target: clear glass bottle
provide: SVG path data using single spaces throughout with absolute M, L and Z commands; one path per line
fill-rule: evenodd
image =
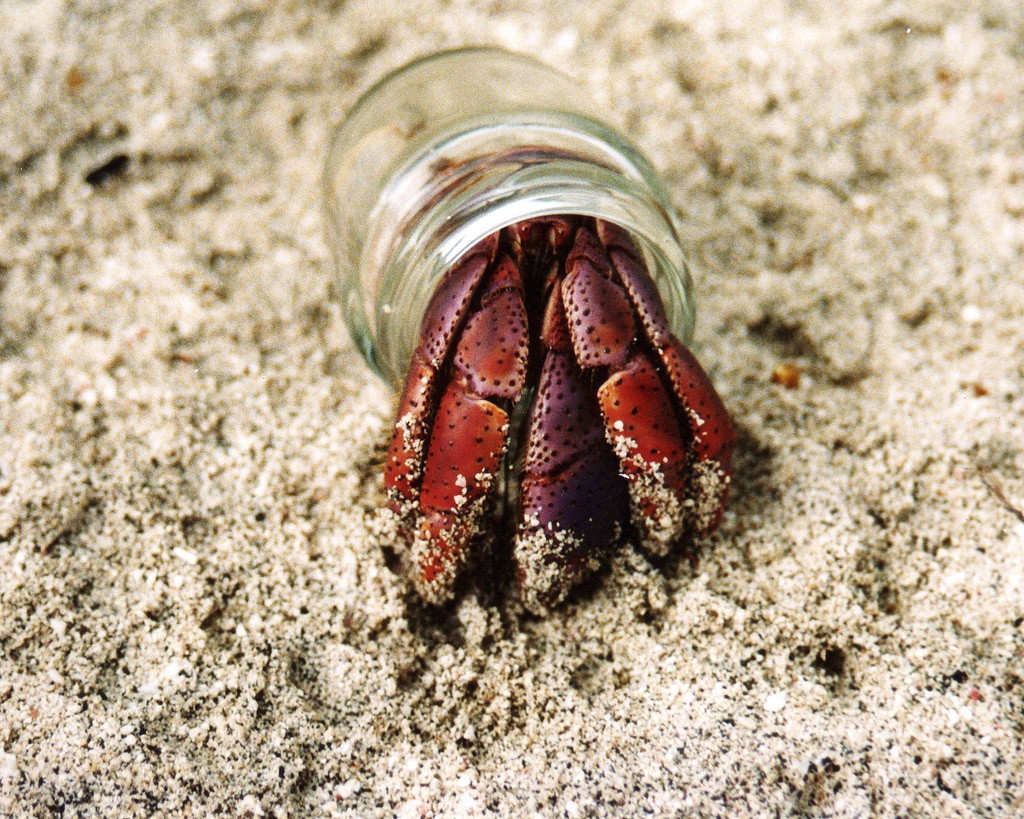
M 371 366 L 395 387 L 400 387 L 418 340 L 421 319 L 437 281 L 471 246 L 507 225 L 535 217 L 563 214 L 592 216 L 618 224 L 629 231 L 643 252 L 663 299 L 673 332 L 686 344 L 692 334 L 694 315 L 691 280 L 679 239 L 677 215 L 653 167 L 626 138 L 598 117 L 598 108 L 570 78 L 526 56 L 489 48 L 473 48 L 438 53 L 412 62 L 384 78 L 364 94 L 333 136 L 323 178 L 327 234 L 333 251 L 344 316 L 356 344 Z

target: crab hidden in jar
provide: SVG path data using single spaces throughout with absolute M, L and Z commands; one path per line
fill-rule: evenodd
M 597 107 L 570 78 L 524 55 L 483 48 L 437 53 L 394 71 L 365 93 L 334 135 L 323 176 L 326 222 L 346 322 L 365 360 L 401 394 L 383 481 L 389 500 L 382 516 L 386 545 L 399 555 L 413 586 L 428 604 L 448 602 L 474 567 L 505 566 L 526 609 L 548 613 L 626 537 L 655 557 L 716 529 L 728 494 L 735 437 L 731 420 L 709 378 L 687 346 L 694 322 L 691 278 L 679 238 L 678 217 L 655 170 L 626 138 L 599 117 Z

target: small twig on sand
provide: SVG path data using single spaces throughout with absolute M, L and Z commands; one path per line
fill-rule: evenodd
M 996 478 L 990 475 L 987 470 L 981 468 L 977 469 L 982 482 L 986 488 L 1000 503 L 1003 507 L 1021 522 L 1024 523 L 1024 510 L 1010 501 L 1007 496 L 1000 481 Z

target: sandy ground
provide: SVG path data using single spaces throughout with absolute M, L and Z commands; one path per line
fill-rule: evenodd
M 5 1 L 0 10 L 0 816 L 430 816 L 434 815 L 999 816 L 1024 812 L 1024 234 L 1024 12 L 1019 2 L 593 2 L 401 3 L 244 0 L 191 3 Z M 316 194 L 329 128 L 370 82 L 412 56 L 466 43 L 492 43 L 533 53 L 575 75 L 664 171 L 698 265 L 699 326 L 694 343 L 741 429 L 734 497 L 720 532 L 695 553 L 655 567 L 632 549 L 549 619 L 527 617 L 498 593 L 479 589 L 441 613 L 421 606 L 386 564 L 372 529 L 393 399 L 352 349 L 336 304 Z M 785 362 L 802 373 L 794 389 L 770 379 Z

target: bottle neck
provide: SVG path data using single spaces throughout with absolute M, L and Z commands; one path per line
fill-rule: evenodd
M 366 359 L 392 385 L 400 387 L 417 344 L 424 310 L 440 278 L 476 243 L 511 224 L 533 218 L 562 214 L 590 216 L 614 223 L 629 231 L 643 253 L 663 299 L 672 331 L 685 343 L 692 334 L 694 311 L 689 270 L 681 249 L 674 210 L 649 164 L 614 132 L 596 121 L 560 112 L 536 112 L 518 117 L 463 123 L 457 133 L 438 138 L 399 167 L 390 178 L 367 221 L 358 268 L 341 280 L 347 321 Z

